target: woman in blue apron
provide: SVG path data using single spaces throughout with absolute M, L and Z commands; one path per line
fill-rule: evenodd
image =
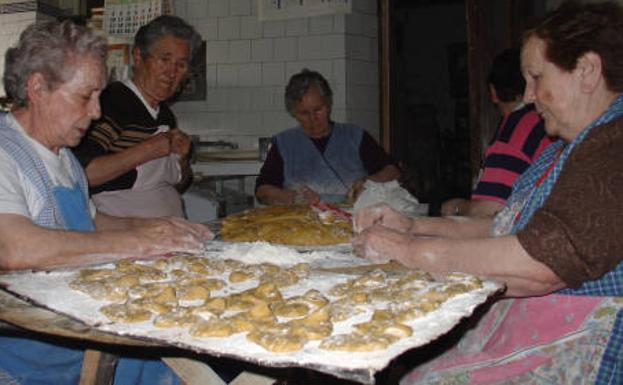
M 4 87 L 14 106 L 9 114 L 0 114 L 0 242 L 3 246 L 0 262 L 2 270 L 90 264 L 127 256 L 148 256 L 170 251 L 197 251 L 213 235 L 204 227 L 176 219 L 145 220 L 116 218 L 98 214 L 89 199 L 85 175 L 80 165 L 67 147 L 77 145 L 92 120 L 100 116 L 99 95 L 105 83 L 106 40 L 69 21 L 33 24 L 23 32 L 17 45 L 6 52 Z M 81 347 L 62 346 L 38 335 L 0 335 L 0 382 L 11 384 L 76 384 L 79 378 L 83 354 Z M 176 384 L 180 380 L 158 360 L 122 359 L 118 363 L 115 384 Z

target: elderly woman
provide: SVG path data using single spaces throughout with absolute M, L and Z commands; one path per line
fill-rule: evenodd
M 262 203 L 272 205 L 323 201 L 334 203 L 339 203 L 346 200 L 347 194 L 358 195 L 366 179 L 378 182 L 387 182 L 399 178 L 400 171 L 393 161 L 367 132 L 356 126 L 332 122 L 330 118 L 332 105 L 332 91 L 327 81 L 319 72 L 305 70 L 291 77 L 285 92 L 285 107 L 290 114 L 300 124 L 275 136 L 265 162 L 256 181 L 256 198 Z
M 99 95 L 105 84 L 105 60 L 107 47 L 105 40 L 68 21 L 33 24 L 23 32 L 16 46 L 6 51 L 4 86 L 13 104 L 11 112 L 0 116 L 0 269 L 41 269 L 59 266 L 89 264 L 130 256 L 137 257 L 154 255 L 172 251 L 196 252 L 212 235 L 206 227 L 175 218 L 151 219 L 116 218 L 97 212 L 88 198 L 87 184 L 83 169 L 67 147 L 76 145 L 85 133 L 91 121 L 100 117 Z M 12 384 L 74 384 L 78 382 L 83 351 L 49 343 L 45 338 L 0 336 L 0 382 Z M 161 375 L 170 375 L 160 363 L 152 361 L 144 368 L 145 362 L 120 360 L 119 371 L 127 376 L 115 383 L 140 383 L 140 378 L 126 377 L 143 369 L 143 384 L 156 383 Z
M 109 84 L 100 97 L 102 117 L 94 122 L 81 144 L 73 151 L 85 168 L 93 199 L 98 209 L 106 214 L 118 216 L 156 217 L 167 216 L 184 217 L 179 191 L 187 186 L 191 178 L 188 155 L 191 141 L 178 127 L 174 114 L 165 102 L 175 94 L 188 73 L 190 63 L 202 40 L 194 29 L 180 18 L 173 16 L 160 16 L 138 30 L 132 53 L 134 67 L 132 79 Z
M 414 371 L 404 379 L 404 383 L 566 383 L 620 384 L 623 377 L 623 312 L 620 298 L 623 294 L 623 239 L 618 233 L 623 225 L 623 202 L 619 195 L 623 188 L 623 69 L 623 9 L 611 2 L 583 5 L 567 2 L 524 36 L 522 51 L 522 70 L 527 82 L 524 98 L 527 103 L 534 102 L 545 122 L 547 134 L 559 137 L 517 181 L 505 207 L 493 220 L 444 218 L 407 219 L 385 207 L 374 207 L 356 214 L 355 227 L 360 234 L 352 241 L 356 251 L 370 258 L 386 257 L 432 272 L 462 271 L 506 282 L 508 296 L 526 298 L 502 300 L 496 303 L 456 347 Z

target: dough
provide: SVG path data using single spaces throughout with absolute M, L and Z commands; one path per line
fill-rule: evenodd
M 230 241 L 241 241 L 245 242 L 262 241 L 281 244 L 306 246 L 331 245 L 349 242 L 352 235 L 352 222 L 338 219 L 326 220 L 322 218 L 307 205 L 289 205 L 287 206 L 274 206 L 252 209 L 246 212 L 229 216 L 222 221 L 220 235 L 223 240 Z

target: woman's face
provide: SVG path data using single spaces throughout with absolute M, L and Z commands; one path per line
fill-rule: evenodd
M 135 75 L 134 73 L 133 80 L 142 93 L 147 102 L 154 108 L 161 102 L 170 98 L 178 89 L 180 83 L 188 73 L 190 56 L 190 46 L 185 40 L 167 35 L 161 38 L 151 47 L 149 52 L 145 58 L 141 57 L 139 50 L 135 49 L 133 53 Z
M 31 103 L 34 113 L 33 125 L 34 135 L 38 141 L 51 150 L 56 153 L 61 147 L 77 145 L 85 134 L 92 120 L 99 118 L 101 114 L 99 100 L 100 93 L 105 85 L 105 71 L 101 61 L 90 55 L 77 57 L 69 62 L 73 75 L 70 79 L 53 90 L 47 90 L 42 83 L 34 86 L 36 90 L 41 89 L 40 98 Z
M 581 80 L 577 73 L 577 69 L 570 72 L 564 71 L 545 58 L 546 43 L 533 35 L 524 45 L 521 52 L 522 72 L 526 82 L 526 86 L 524 94 L 524 103 L 534 103 L 538 112 L 544 120 L 546 132 L 551 136 L 557 136 L 569 140 L 575 136 L 582 121 L 580 114 L 584 103 L 580 90 Z
M 329 135 L 330 131 L 330 109 L 317 86 L 311 86 L 303 96 L 300 102 L 296 103 L 293 109 L 294 117 L 303 128 L 304 132 L 310 137 L 316 139 Z

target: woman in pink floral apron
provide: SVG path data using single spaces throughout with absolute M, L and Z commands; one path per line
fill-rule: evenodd
M 559 137 L 517 181 L 505 207 L 494 219 L 406 218 L 384 206 L 368 208 L 355 215 L 355 230 L 360 233 L 352 240 L 355 251 L 369 258 L 388 258 L 435 273 L 461 271 L 505 282 L 509 299 L 499 300 L 453 348 L 425 364 L 417 367 L 401 380 L 406 384 L 623 384 L 623 237 L 617 235 L 623 225 L 623 199 L 618 195 L 623 189 L 623 34 L 623 9 L 614 2 L 582 5 L 565 3 L 525 35 L 522 50 L 522 71 L 526 79 L 525 102 L 534 103 L 544 120 L 548 135 Z

